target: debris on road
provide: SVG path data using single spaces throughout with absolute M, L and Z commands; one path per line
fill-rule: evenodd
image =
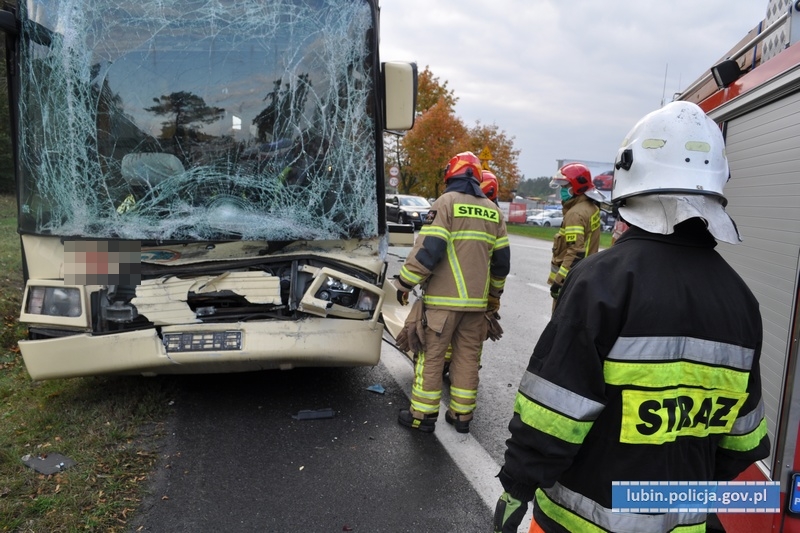
M 367 386 L 367 390 L 381 394 L 385 394 L 385 388 L 380 384 L 375 384 L 368 387 Z
M 74 460 L 57 453 L 49 453 L 34 456 L 30 455 L 24 455 L 21 459 L 25 465 L 44 475 L 50 475 L 58 473 L 76 464 Z
M 299 411 L 296 415 L 292 415 L 292 418 L 296 420 L 303 420 L 322 419 L 333 418 L 335 415 L 335 411 L 330 408 L 323 408 L 325 409 L 311 410 L 303 410 Z

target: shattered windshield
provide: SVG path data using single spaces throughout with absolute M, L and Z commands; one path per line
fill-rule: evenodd
M 362 0 L 32 0 L 22 3 L 23 31 L 20 120 L 21 230 L 41 234 L 154 241 L 239 239 L 260 240 L 329 239 L 372 236 L 377 233 L 376 136 L 374 117 L 373 14 L 369 4 Z

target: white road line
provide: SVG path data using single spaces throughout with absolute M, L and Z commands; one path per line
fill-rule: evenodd
M 550 291 L 550 287 L 545 285 L 532 283 L 527 283 L 526 285 L 530 286 L 536 289 L 544 291 L 549 293 Z

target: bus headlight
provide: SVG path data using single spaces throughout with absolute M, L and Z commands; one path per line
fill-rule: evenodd
M 81 297 L 79 289 L 74 288 L 32 286 L 29 290 L 26 312 L 30 314 L 69 317 L 80 317 L 82 312 L 81 303 Z

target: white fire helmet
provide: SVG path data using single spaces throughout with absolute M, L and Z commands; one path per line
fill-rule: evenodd
M 719 240 L 736 244 L 741 240 L 735 225 L 723 208 L 728 203 L 723 194 L 723 189 L 730 176 L 723 136 L 719 126 L 705 114 L 699 106 L 691 102 L 677 101 L 668 104 L 642 118 L 627 135 L 617 154 L 611 196 L 613 202 L 618 204 L 621 215 L 629 223 L 654 233 L 671 234 L 676 224 L 693 217 L 704 219 L 710 232 Z

